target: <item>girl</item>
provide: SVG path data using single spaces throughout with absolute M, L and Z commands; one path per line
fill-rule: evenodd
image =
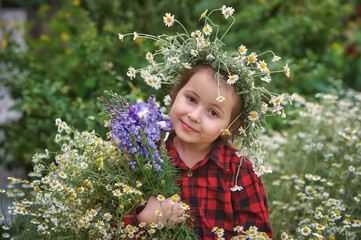
M 150 198 L 144 209 L 137 209 L 139 213 L 136 217 L 139 222 L 144 222 L 149 225 L 153 222 L 161 221 L 167 226 L 183 222 L 186 218 L 182 206 L 182 201 L 190 205 L 190 210 L 199 239 L 215 239 L 217 235 L 211 231 L 213 227 L 224 228 L 224 238 L 228 239 L 235 235 L 234 226 L 244 226 L 246 230 L 251 226 L 257 227 L 259 231 L 265 232 L 272 237 L 268 216 L 268 210 L 266 198 L 261 179 L 256 176 L 249 161 L 244 159 L 239 174 L 238 169 L 242 157 L 237 156 L 236 151 L 228 142 L 226 138 L 221 136 L 221 129 L 225 129 L 242 111 L 241 97 L 236 92 L 234 86 L 226 83 L 225 78 L 221 79 L 219 90 L 226 99 L 222 102 L 215 101 L 218 95 L 218 85 L 214 78 L 216 71 L 208 65 L 198 65 L 189 70 L 185 71 L 172 92 L 172 105 L 170 113 L 170 117 L 174 130 L 166 142 L 169 154 L 173 159 L 173 163 L 179 170 L 181 177 L 180 183 L 182 191 L 181 200 L 174 207 L 169 198 L 161 202 L 154 197 Z M 239 120 L 232 124 L 231 132 L 235 132 L 240 124 Z M 162 209 L 163 214 L 162 218 L 157 217 L 154 211 Z M 237 186 L 243 189 L 232 189 L 238 174 Z

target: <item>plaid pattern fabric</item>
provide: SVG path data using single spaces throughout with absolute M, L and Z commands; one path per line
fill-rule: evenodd
M 225 229 L 224 239 L 229 239 L 235 235 L 233 228 L 239 225 L 247 229 L 251 226 L 256 226 L 259 231 L 266 232 L 271 239 L 272 235 L 268 215 L 268 207 L 265 193 L 261 179 L 255 175 L 251 164 L 249 160 L 243 161 L 237 181 L 238 185 L 244 188 L 240 191 L 232 191 L 230 190 L 234 185 L 240 159 L 235 153 L 235 149 L 221 142 L 202 160 L 190 169 L 185 164 L 180 158 L 176 150 L 173 142 L 174 134 L 172 134 L 166 143 L 169 154 L 173 160 L 173 164 L 179 169 L 181 177 L 179 183 L 182 189 L 182 201 L 186 202 L 191 208 L 191 213 L 199 239 L 205 240 L 216 239 L 216 235 L 211 231 L 214 226 Z

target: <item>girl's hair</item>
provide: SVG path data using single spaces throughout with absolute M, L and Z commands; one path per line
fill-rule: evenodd
M 189 81 L 192 76 L 196 73 L 201 70 L 209 70 L 215 73 L 217 72 L 212 67 L 212 66 L 205 64 L 198 64 L 189 69 L 185 69 L 180 76 L 178 80 L 172 89 L 171 92 L 170 96 L 173 104 L 179 92 Z M 242 124 L 240 119 L 239 119 L 233 123 L 230 127 L 229 129 L 232 134 L 230 139 L 229 136 L 225 136 L 221 139 L 229 140 L 233 140 L 239 134 L 237 130 L 241 125 Z M 243 108 L 242 97 L 238 104 L 236 104 L 233 108 L 231 115 L 231 122 L 235 119 L 240 115 Z M 227 79 L 228 75 L 226 72 L 220 70 L 220 74 L 224 80 Z

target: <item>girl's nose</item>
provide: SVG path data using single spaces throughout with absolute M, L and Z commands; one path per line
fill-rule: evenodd
M 200 108 L 197 108 L 192 111 L 188 113 L 188 115 L 189 119 L 197 123 L 200 123 Z

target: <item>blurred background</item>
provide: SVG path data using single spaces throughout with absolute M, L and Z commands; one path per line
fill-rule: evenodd
M 223 5 L 232 6 L 235 10 L 236 23 L 225 40 L 228 49 L 234 51 L 242 44 L 247 46 L 249 52 L 262 52 L 270 49 L 291 67 L 291 77 L 274 76 L 270 86 L 274 91 L 300 94 L 307 99 L 313 100 L 316 93 L 330 93 L 335 91 L 335 82 L 342 83 L 336 86 L 361 91 L 361 2 L 354 0 L 212 0 L 203 1 L 183 0 L 65 0 L 61 1 L 41 0 L 0 0 L 0 171 L 2 188 L 7 181 L 6 176 L 25 176 L 32 168 L 32 157 L 36 152 L 56 151 L 57 148 L 53 140 L 56 134 L 55 119 L 59 118 L 81 130 L 95 130 L 102 135 L 106 132 L 102 119 L 98 115 L 102 108 L 97 99 L 107 89 L 113 90 L 132 102 L 142 98 L 147 99 L 151 94 L 155 94 L 160 102 L 166 92 L 153 90 L 140 80 L 130 81 L 126 74 L 129 66 L 141 67 L 146 65 L 145 53 L 154 50 L 153 42 L 139 38 L 136 42 L 129 38 L 122 42 L 118 41 L 118 33 L 138 32 L 156 34 L 166 33 L 170 30 L 164 24 L 162 19 L 165 13 L 171 13 L 189 29 L 195 30 L 201 28 L 203 22 L 198 21 L 201 13 L 206 9 L 219 8 Z M 226 26 L 229 22 L 220 18 L 220 26 Z M 278 127 L 278 122 L 270 122 L 273 129 Z

